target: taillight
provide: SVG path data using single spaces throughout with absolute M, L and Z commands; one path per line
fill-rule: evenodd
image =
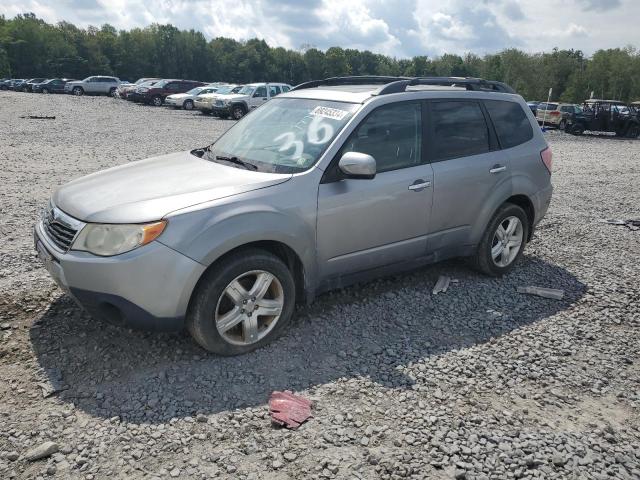
M 552 116 L 557 116 L 561 114 L 559 111 L 552 111 L 548 114 Z
M 552 170 L 553 156 L 552 151 L 550 147 L 547 147 L 547 148 L 541 151 L 540 154 L 542 161 L 549 172 L 551 174 Z

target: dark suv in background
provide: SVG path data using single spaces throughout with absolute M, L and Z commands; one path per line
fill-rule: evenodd
M 584 102 L 582 111 L 577 112 L 567 119 L 567 123 L 566 132 L 576 135 L 581 135 L 584 131 L 599 132 L 613 132 L 619 137 L 625 137 L 634 139 L 640 137 L 640 114 L 633 104 L 629 105 L 622 101 L 614 100 L 589 99 Z
M 167 96 L 173 94 L 184 93 L 196 87 L 203 86 L 207 83 L 192 80 L 172 79 L 165 79 L 159 81 L 152 85 L 136 89 L 136 97 L 144 103 L 153 105 L 154 106 L 161 106 Z

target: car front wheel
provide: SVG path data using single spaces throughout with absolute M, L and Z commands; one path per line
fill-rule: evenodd
M 46 88 L 42 88 L 42 93 L 44 94 L 48 94 L 49 92 L 50 91 Z
M 474 259 L 474 263 L 477 269 L 490 276 L 501 276 L 512 270 L 517 260 L 521 256 L 527 241 L 529 230 L 529 222 L 526 214 L 522 208 L 510 203 L 506 203 L 499 208 L 490 221 L 478 247 Z
M 193 101 L 191 100 L 186 100 L 183 105 L 183 108 L 186 110 L 193 110 L 194 106 Z
M 239 106 L 234 106 L 232 109 L 232 117 L 234 120 L 238 120 L 242 118 L 245 114 L 245 110 L 243 107 L 238 105 Z
M 266 251 L 258 249 L 243 250 L 226 258 L 207 272 L 197 287 L 191 302 L 187 319 L 187 328 L 198 344 L 208 351 L 218 354 L 228 356 L 246 353 L 269 343 L 281 334 L 291 319 L 295 304 L 295 286 L 293 277 L 289 269 L 282 260 Z
M 161 96 L 157 95 L 152 98 L 152 105 L 157 107 L 162 106 L 163 102 L 163 100 Z
M 84 90 L 80 87 L 74 87 L 72 91 L 72 93 L 76 96 L 81 96 L 84 94 Z

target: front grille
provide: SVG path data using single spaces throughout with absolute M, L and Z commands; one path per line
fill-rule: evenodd
M 45 232 L 51 241 L 60 249 L 65 252 L 68 251 L 79 229 L 73 223 L 73 219 L 65 220 L 66 215 L 56 208 L 53 209 L 49 209 L 45 214 L 43 220 L 43 227 Z
M 216 106 L 223 106 L 224 104 L 222 100 L 216 100 L 215 103 Z

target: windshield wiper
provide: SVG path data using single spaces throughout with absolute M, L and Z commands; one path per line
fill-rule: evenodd
M 239 159 L 238 157 L 232 156 L 231 157 L 225 156 L 216 155 L 215 158 L 217 160 L 229 162 L 238 165 L 242 166 L 247 169 L 254 170 L 258 170 L 257 166 L 253 164 Z

